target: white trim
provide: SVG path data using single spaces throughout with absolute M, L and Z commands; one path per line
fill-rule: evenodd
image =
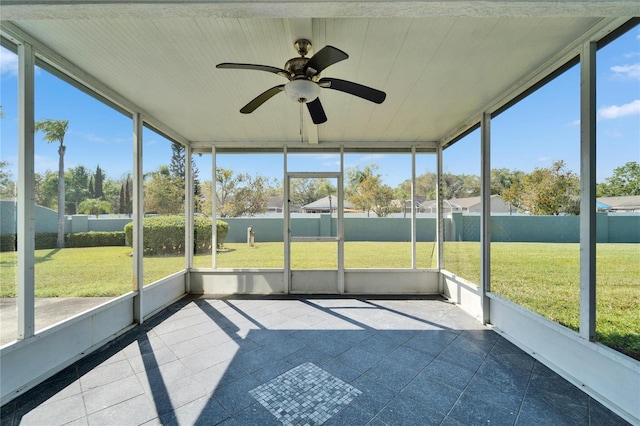
M 580 335 L 585 339 L 595 342 L 596 336 L 596 190 L 596 47 L 596 42 L 585 42 L 581 53 L 580 84 L 580 182 L 581 189 L 580 206 Z
M 482 323 L 485 324 L 490 321 L 490 299 L 485 295 L 490 292 L 491 268 L 491 259 L 490 255 L 491 241 L 491 172 L 490 163 L 491 153 L 490 149 L 491 139 L 491 117 L 489 113 L 483 113 L 481 121 L 481 217 L 480 228 L 481 250 L 481 267 L 480 290 L 482 296 L 480 301 L 482 309 Z
M 132 237 L 133 253 L 133 269 L 134 291 L 138 293 L 134 304 L 134 320 L 139 323 L 143 323 L 143 297 L 143 288 L 144 284 L 143 265 L 144 248 L 143 241 L 144 201 L 143 149 L 143 124 L 141 115 L 139 113 L 133 115 L 133 157 L 134 161 L 133 176 L 133 233 Z
M 27 339 L 33 337 L 35 330 L 35 202 L 34 190 L 35 186 L 34 165 L 34 54 L 30 44 L 24 43 L 18 46 L 18 61 L 19 67 L 18 90 L 18 165 L 17 234 L 18 254 L 17 265 L 18 291 L 17 300 L 18 318 L 17 339 Z

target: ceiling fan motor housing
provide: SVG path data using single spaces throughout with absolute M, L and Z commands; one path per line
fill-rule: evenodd
M 285 70 L 290 73 L 291 77 L 294 78 L 299 76 L 301 77 L 305 77 L 306 73 L 305 67 L 310 59 L 305 57 L 296 57 L 287 61 L 284 67 Z

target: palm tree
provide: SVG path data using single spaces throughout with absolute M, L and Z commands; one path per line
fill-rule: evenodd
M 78 208 L 78 212 L 83 213 L 90 214 L 94 214 L 98 218 L 100 213 L 110 213 L 111 208 L 111 204 L 107 201 L 98 199 L 86 199 L 80 203 Z
M 42 131 L 44 134 L 43 139 L 49 143 L 59 143 L 58 151 L 59 157 L 58 184 L 58 225 L 57 248 L 64 248 L 65 209 L 65 192 L 64 169 L 64 156 L 66 149 L 64 145 L 64 138 L 68 128 L 68 120 L 58 120 L 47 119 L 35 122 L 35 131 Z

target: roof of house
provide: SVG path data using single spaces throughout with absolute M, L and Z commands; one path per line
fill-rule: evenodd
M 632 196 L 605 197 L 598 197 L 597 201 L 608 206 L 613 209 L 632 208 L 636 209 L 640 207 L 640 195 L 636 195 Z
M 329 208 L 336 209 L 337 207 L 337 203 L 338 199 L 334 194 L 333 196 L 327 196 L 317 200 L 302 207 L 304 209 L 324 209 L 329 210 Z M 352 208 L 352 204 L 347 200 L 343 200 L 343 208 Z M 329 197 L 331 197 L 331 202 L 329 198 Z

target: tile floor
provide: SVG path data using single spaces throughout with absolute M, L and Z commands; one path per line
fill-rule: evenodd
M 457 307 L 439 299 L 402 298 L 264 297 L 235 296 L 220 298 L 186 298 L 1 408 L 1 425 L 9 425 L 273 425 L 482 425 L 623 425 L 628 423 L 494 332 L 480 325 Z

